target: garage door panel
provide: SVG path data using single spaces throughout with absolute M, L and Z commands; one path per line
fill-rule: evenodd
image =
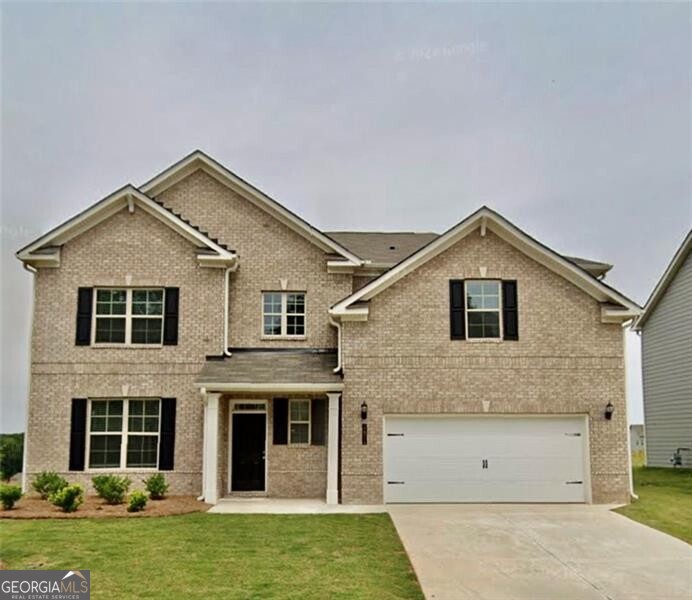
M 408 417 L 392 416 L 385 419 L 384 467 L 385 471 L 385 502 L 582 502 L 586 500 L 584 469 L 585 441 L 584 421 L 582 417 L 517 418 L 477 417 Z

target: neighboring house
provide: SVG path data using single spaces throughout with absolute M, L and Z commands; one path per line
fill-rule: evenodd
M 644 425 L 640 424 L 634 424 L 630 426 L 630 448 L 632 452 L 645 450 L 645 438 Z
M 137 480 L 151 472 L 165 471 L 173 493 L 200 494 L 210 503 L 231 494 L 324 498 L 331 503 L 498 501 L 625 502 L 630 498 L 623 324 L 639 314 L 639 307 L 601 280 L 611 265 L 559 255 L 489 208 L 481 208 L 443 234 L 321 232 L 201 152 L 195 152 L 140 187 L 124 187 L 17 252 L 35 277 L 26 470 L 29 477 L 44 469 L 87 484 L 94 473 L 123 472 Z
M 643 395 L 646 436 L 647 466 L 672 467 L 674 454 L 679 456 L 678 466 L 692 467 L 692 231 L 690 231 L 665 271 L 633 326 L 641 334 Z

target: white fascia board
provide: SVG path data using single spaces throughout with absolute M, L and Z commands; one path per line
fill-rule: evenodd
M 330 309 L 329 314 L 343 322 L 344 321 L 367 321 L 369 314 L 369 308 L 367 307 L 348 307 L 344 309 Z
M 638 317 L 641 313 L 641 309 L 636 310 L 628 309 L 619 309 L 608 307 L 601 307 L 601 322 L 606 323 L 624 323 Z
M 331 307 L 335 314 L 339 314 L 356 302 L 369 300 L 388 287 L 447 249 L 478 228 L 485 222 L 486 228 L 491 230 L 501 238 L 546 267 L 562 276 L 593 297 L 600 302 L 615 302 L 633 311 L 641 310 L 636 304 L 593 277 L 560 255 L 544 246 L 517 228 L 507 220 L 484 206 L 475 213 L 374 280 L 355 293 Z
M 202 168 L 205 172 L 227 187 L 240 194 L 255 205 L 269 214 L 309 241 L 315 244 L 326 252 L 334 252 L 344 257 L 355 266 L 359 266 L 363 263 L 361 259 L 290 211 L 255 187 L 242 179 L 200 151 L 195 151 L 187 157 L 164 171 L 140 187 L 143 192 L 152 196 L 157 196 L 170 187 L 197 169 Z
M 206 382 L 194 384 L 196 388 L 204 389 L 208 392 L 246 392 L 269 393 L 315 393 L 338 392 L 342 391 L 344 387 L 343 383 L 265 383 L 245 382 L 225 383 L 221 382 L 217 383 L 212 383 Z
M 50 255 L 35 252 L 46 246 L 60 246 L 95 226 L 125 208 L 137 206 L 166 224 L 193 244 L 211 249 L 220 257 L 230 260 L 237 259 L 236 255 L 223 248 L 180 219 L 145 195 L 131 185 L 127 185 L 93 205 L 86 210 L 47 233 L 16 253 L 17 257 L 24 262 L 39 266 L 59 267 L 60 261 L 60 250 Z
M 663 296 L 669 285 L 686 259 L 689 252 L 692 251 L 692 230 L 690 230 L 670 262 L 651 294 L 645 305 L 643 310 L 631 327 L 636 331 L 640 331 L 642 327 L 660 300 Z

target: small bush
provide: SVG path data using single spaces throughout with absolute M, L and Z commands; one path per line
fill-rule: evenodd
M 12 509 L 14 505 L 23 495 L 20 485 L 14 485 L 0 484 L 0 501 L 2 504 L 4 510 L 8 510 Z
M 144 509 L 147 503 L 148 499 L 146 494 L 141 491 L 135 490 L 130 494 L 129 501 L 127 509 L 128 512 L 139 512 Z
M 92 478 L 92 482 L 97 494 L 109 504 L 119 504 L 123 503 L 127 494 L 131 481 L 129 478 L 112 475 L 100 475 Z
M 0 434 L 0 479 L 9 481 L 13 476 L 22 471 L 23 463 L 23 443 L 24 435 L 20 433 L 18 434 Z
M 59 491 L 68 485 L 68 481 L 54 472 L 50 471 L 43 471 L 36 476 L 33 482 L 32 486 L 35 491 L 40 494 L 41 498 L 45 500 L 49 498 L 53 494 Z
M 59 507 L 65 512 L 74 512 L 84 501 L 84 488 L 78 484 L 72 484 L 64 487 L 58 491 L 52 494 L 49 498 L 52 504 Z
M 169 486 L 163 474 L 158 473 L 152 475 L 146 479 L 143 480 L 146 489 L 149 493 L 151 500 L 159 500 L 164 498 Z

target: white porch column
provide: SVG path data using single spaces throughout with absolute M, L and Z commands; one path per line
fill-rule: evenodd
M 217 393 L 206 393 L 205 398 L 203 440 L 203 494 L 205 502 L 215 504 L 218 500 L 217 479 L 218 481 L 218 434 L 219 412 L 219 402 L 221 394 Z
M 338 455 L 339 433 L 339 404 L 341 393 L 328 393 L 329 402 L 328 423 L 328 436 L 327 451 L 328 455 L 326 500 L 327 504 L 338 504 Z

